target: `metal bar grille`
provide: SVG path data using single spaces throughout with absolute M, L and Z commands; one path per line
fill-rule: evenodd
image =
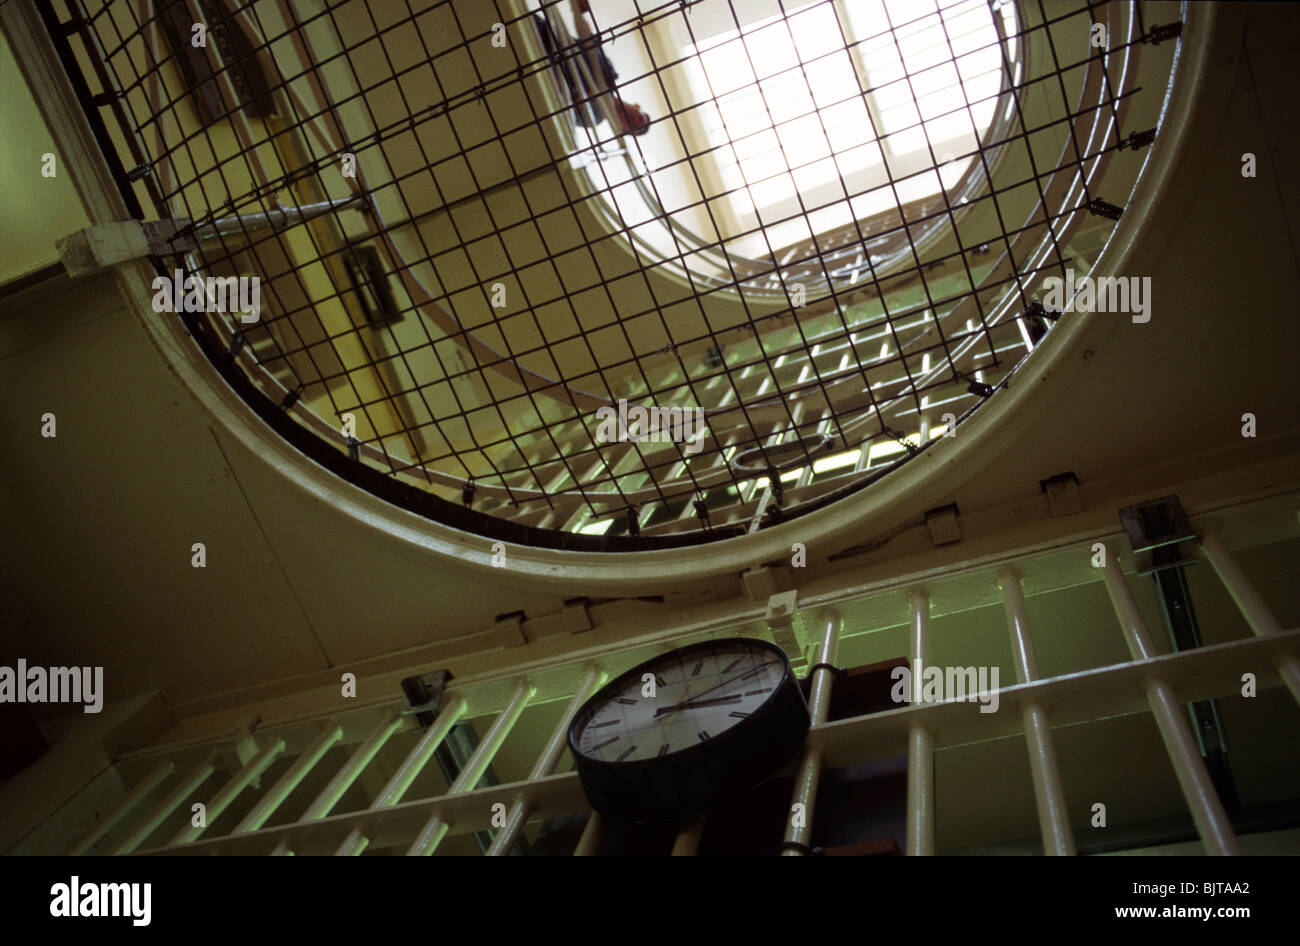
M 1135 101 L 1158 108 L 1164 75 L 1146 91 L 1137 86 L 1139 50 L 1150 41 L 1130 5 L 944 2 L 925 9 L 888 1 L 638 3 L 629 18 L 615 5 L 499 0 L 494 3 L 236 0 L 66 0 L 57 30 L 71 35 L 70 65 L 84 74 L 91 109 L 115 127 L 118 156 L 144 213 L 175 221 L 174 252 L 154 259 L 160 276 L 258 278 L 260 312 L 185 312 L 194 339 L 261 414 L 332 469 L 404 505 L 472 532 L 537 545 L 620 551 L 738 536 L 866 488 L 920 453 L 996 392 L 1043 337 L 1026 322 L 1044 279 L 1076 263 L 1071 241 L 1102 222 L 1089 213 L 1100 193 L 1124 195 L 1136 171 L 1107 176 L 1113 158 L 1129 146 L 1124 117 Z M 630 407 L 635 421 L 612 436 L 600 420 Z M 1094 25 L 1107 31 L 1104 49 L 1087 42 Z

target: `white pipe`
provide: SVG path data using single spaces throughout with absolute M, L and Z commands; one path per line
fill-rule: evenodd
M 199 837 L 226 809 L 243 790 L 263 773 L 285 747 L 283 739 L 276 737 L 267 742 L 246 765 L 231 777 L 204 807 L 204 826 L 196 826 L 192 822 L 176 834 L 170 843 L 176 845 L 187 843 Z
M 1109 542 L 1104 544 L 1104 563 L 1101 569 L 1105 584 L 1131 656 L 1134 661 L 1153 659 L 1157 654 L 1123 572 L 1119 567 L 1114 551 Z
M 1262 637 L 1282 633 L 1281 625 L 1228 551 L 1217 531 L 1212 529 L 1206 531 L 1200 538 L 1201 553 L 1210 562 L 1253 632 Z M 1300 703 L 1300 659 L 1293 655 L 1283 655 L 1275 660 L 1275 665 L 1281 678 L 1297 702 Z
M 371 805 L 371 809 L 380 809 L 397 804 L 466 710 L 468 705 L 462 696 L 453 696 L 441 710 L 431 727 L 420 739 Z M 336 852 L 340 856 L 359 856 L 369 844 L 369 839 L 361 833 L 360 828 L 354 828 Z
M 1076 851 L 1058 767 L 1056 762 L 1047 711 L 1039 702 L 1029 702 L 1022 707 L 1022 715 L 1040 826 L 1045 854 L 1061 856 L 1075 855 Z M 1013 570 L 1006 570 L 998 577 L 1003 593 L 1017 678 L 1023 683 L 1034 682 L 1039 676 L 1033 645 L 1029 632 L 1025 601 L 1019 576 Z
M 607 674 L 593 664 L 587 671 L 529 774 L 528 782 L 534 782 L 551 774 L 558 763 L 567 744 L 568 728 L 573 717 L 591 695 L 603 682 Z M 487 851 L 486 856 L 502 856 L 512 848 L 534 806 L 531 800 L 524 796 L 515 801 L 507 815 L 505 825 L 499 829 Z
M 696 856 L 706 821 L 706 815 L 701 814 L 678 833 L 671 850 L 671 856 Z
M 342 738 L 342 730 L 337 724 L 331 723 L 324 727 L 316 741 L 298 757 L 289 769 L 254 806 L 234 829 L 232 835 L 255 831 L 265 823 L 332 746 Z
M 1239 854 L 1239 850 L 1233 829 L 1211 780 L 1190 729 L 1187 713 L 1170 685 L 1153 676 L 1145 684 L 1149 702 L 1180 785 L 1207 853 L 1215 855 Z M 1154 653 L 1149 636 L 1113 549 L 1107 543 L 1102 574 L 1117 617 L 1134 661 L 1150 660 Z
M 522 680 L 517 683 L 509 701 L 449 789 L 449 795 L 470 791 L 475 787 L 536 690 L 536 686 L 530 681 Z M 407 856 L 424 856 L 432 854 L 445 836 L 450 826 L 442 817 L 441 812 L 435 812 L 407 851 Z
M 823 760 L 822 750 L 818 746 L 805 744 L 795 776 L 790 808 L 787 813 L 782 856 L 801 856 L 807 853 L 811 841 L 813 817 Z M 842 622 L 840 615 L 834 609 L 825 609 L 819 616 L 822 626 L 822 635 L 813 657 L 814 669 L 811 674 L 809 707 L 812 727 L 826 722 L 829 711 L 831 689 L 834 678 L 833 669 Z
M 184 779 L 142 819 L 130 829 L 126 835 L 109 853 L 114 855 L 131 853 L 153 833 L 163 821 L 211 775 L 215 769 L 218 753 L 214 750 L 208 756 L 186 775 Z
M 402 726 L 402 717 L 395 708 L 385 713 L 377 725 L 297 821 L 299 824 L 325 818 L 387 741 Z M 272 853 L 272 856 L 283 856 L 291 853 L 287 839 L 280 842 Z
M 403 720 L 397 711 L 389 710 L 368 736 L 297 821 L 301 823 L 324 818 L 333 808 L 395 732 L 400 728 Z
M 934 809 L 933 734 L 919 723 L 913 723 L 909 732 L 907 799 L 906 854 L 912 856 L 928 856 L 934 854 Z M 923 689 L 920 674 L 927 655 L 929 624 L 929 597 L 924 592 L 914 591 L 911 597 L 912 616 L 910 640 L 910 655 L 912 667 L 911 694 L 913 704 L 923 702 Z
M 158 765 L 140 782 L 131 788 L 121 800 L 96 820 L 90 829 L 64 850 L 63 854 L 67 856 L 82 855 L 160 784 L 175 771 L 175 762 L 167 761 Z
M 599 852 L 603 831 L 602 820 L 598 812 L 593 811 L 590 815 L 577 845 L 572 856 L 594 856 Z
M 1030 703 L 1022 708 L 1022 721 L 1025 731 L 1037 808 L 1045 854 L 1053 856 L 1073 856 L 1077 853 L 1068 814 L 1063 787 L 1054 751 L 1048 714 L 1045 707 L 1037 703 Z

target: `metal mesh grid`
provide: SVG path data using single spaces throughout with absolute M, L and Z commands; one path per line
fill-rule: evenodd
M 862 489 L 924 450 L 997 392 L 1056 320 L 1034 297 L 1044 278 L 1078 264 L 1071 247 L 1119 214 L 1098 189 L 1112 155 L 1150 142 L 1125 124 L 1141 46 L 1176 36 L 1125 4 L 762 2 L 581 3 L 173 0 L 74 0 L 48 20 L 85 79 L 88 110 L 109 120 L 111 147 L 143 215 L 173 220 L 172 254 L 155 259 L 160 274 L 258 277 L 262 311 L 250 325 L 236 311 L 185 314 L 190 331 L 249 402 L 322 462 L 398 502 L 479 534 L 575 548 L 633 549 L 739 535 Z M 619 403 L 701 414 L 707 431 L 701 441 L 602 436 L 601 419 Z M 709 66 L 719 49 L 750 70 L 736 77 Z M 732 120 L 744 102 L 766 114 Z M 1108 36 L 1102 49 L 1088 43 L 1098 24 Z M 820 152 L 798 137 L 820 128 Z M 799 186 L 809 169 L 821 169 L 817 186 Z

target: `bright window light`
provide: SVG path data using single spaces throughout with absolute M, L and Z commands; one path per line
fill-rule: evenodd
M 860 448 L 820 459 L 813 463 L 813 473 L 818 474 L 847 467 L 856 464 L 861 453 Z
M 817 0 L 703 39 L 686 48 L 689 83 L 698 102 L 707 147 L 742 231 L 766 225 L 772 247 L 810 236 L 803 213 L 815 211 L 815 229 L 822 232 L 950 188 L 962 177 L 994 116 L 1004 63 L 992 12 L 984 0 L 963 0 L 940 7 L 930 0 Z M 774 227 L 772 221 L 797 218 Z
M 905 448 L 901 443 L 891 440 L 877 441 L 871 446 L 869 457 L 871 461 L 875 461 L 876 459 L 904 452 Z

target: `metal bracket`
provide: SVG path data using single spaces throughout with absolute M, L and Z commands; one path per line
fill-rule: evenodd
M 959 541 L 963 538 L 959 521 L 959 511 L 956 503 L 928 510 L 925 514 L 925 523 L 934 545 L 939 546 Z
M 1131 133 L 1125 142 L 1125 146 L 1132 150 L 1138 150 L 1151 144 L 1155 139 L 1158 129 L 1154 127 L 1143 131 Z
M 56 248 L 68 274 L 75 277 L 100 272 L 127 261 L 148 256 L 172 255 L 193 250 L 195 245 L 186 237 L 177 237 L 177 224 L 169 220 L 148 221 L 126 220 L 90 226 L 56 241 Z
M 426 729 L 432 724 L 440 708 L 445 688 L 453 676 L 449 670 L 441 669 L 424 674 L 406 678 L 401 681 L 401 687 L 409 705 L 402 711 L 402 715 L 415 715 L 421 728 Z
M 497 615 L 493 626 L 484 630 L 482 635 L 485 646 L 489 648 L 511 648 L 527 645 L 528 639 L 524 630 L 524 623 L 527 619 L 526 613 L 520 610 Z
M 795 628 L 793 617 L 798 608 L 798 593 L 796 589 L 770 595 L 767 602 L 765 617 L 776 643 L 785 651 L 793 669 L 800 670 L 807 664 L 803 644 Z
M 1180 20 L 1169 24 L 1159 25 L 1153 25 L 1149 33 L 1141 37 L 1142 43 L 1156 45 L 1164 41 L 1181 37 L 1183 24 Z
M 1077 478 L 1072 471 L 1053 476 L 1040 481 L 1040 489 L 1047 497 L 1052 516 L 1058 518 L 1082 512 L 1082 505 Z
M 1083 207 L 1093 215 L 1100 216 L 1113 221 L 1117 221 L 1122 217 L 1123 208 L 1108 202 L 1096 196 Z
M 1180 555 L 1176 546 L 1183 541 L 1196 540 L 1196 535 L 1178 498 L 1172 495 L 1121 509 L 1119 516 L 1136 557 L 1137 574 L 1147 574 L 1157 571 L 1196 563 L 1199 559 Z M 1174 545 L 1156 561 L 1155 550 Z

